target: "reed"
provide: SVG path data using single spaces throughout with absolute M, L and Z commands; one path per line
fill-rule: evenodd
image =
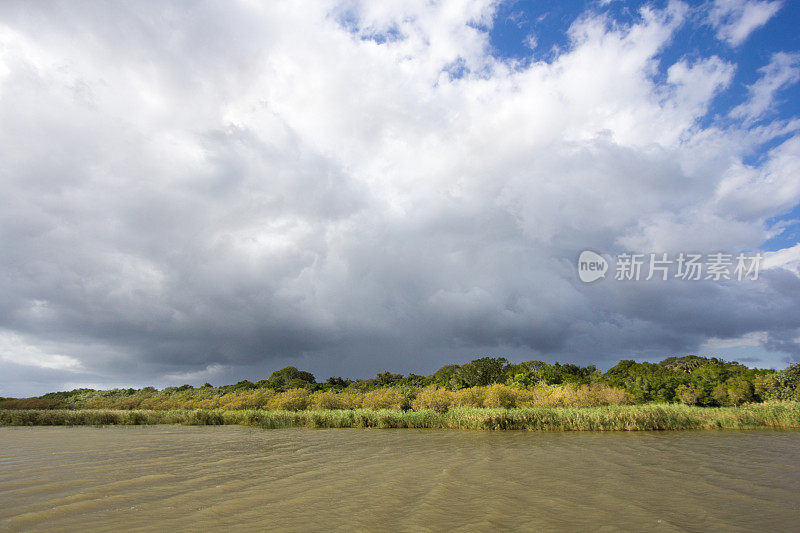
M 794 402 L 748 404 L 740 407 L 706 408 L 673 404 L 612 406 L 580 408 L 566 407 L 490 408 L 454 407 L 445 412 L 427 409 L 401 411 L 397 409 L 352 409 L 296 411 L 292 410 L 226 410 L 212 409 L 176 410 L 63 410 L 29 409 L 0 410 L 0 426 L 83 426 L 170 424 L 199 425 L 244 425 L 271 429 L 295 427 L 322 428 L 420 428 L 494 430 L 585 431 L 623 431 L 709 429 L 800 428 L 800 403 Z

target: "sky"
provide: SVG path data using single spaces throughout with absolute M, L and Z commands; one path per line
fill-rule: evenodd
M 327 376 L 369 377 L 380 371 L 430 373 L 445 364 L 486 356 L 612 366 L 622 359 L 657 361 L 671 355 L 700 354 L 778 369 L 800 360 L 800 7 L 791 0 L 724 0 L 685 2 L 426 0 L 267 2 L 235 1 L 28 2 L 11 0 L 0 6 L 0 396 L 25 396 L 58 390 L 257 381 L 287 364 Z M 621 253 L 677 257 L 682 253 L 763 255 L 757 279 L 659 279 L 615 279 Z M 606 276 L 588 283 L 579 276 L 577 259 L 587 249 L 608 260 Z

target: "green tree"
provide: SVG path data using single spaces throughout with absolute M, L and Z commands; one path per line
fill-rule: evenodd
M 314 375 L 308 372 L 299 370 L 295 367 L 289 366 L 282 369 L 272 372 L 266 383 L 267 387 L 271 388 L 279 392 L 297 388 L 316 389 L 316 383 Z
M 332 389 L 336 389 L 340 390 L 345 388 L 353 382 L 348 379 L 344 379 L 340 377 L 329 377 L 324 384 L 324 388 L 329 390 Z
M 714 387 L 711 395 L 715 402 L 720 406 L 726 406 L 730 405 L 728 390 L 727 384 L 721 383 Z
M 450 364 L 442 367 L 438 370 L 431 376 L 433 383 L 440 387 L 445 387 L 449 385 L 450 381 L 454 374 L 459 368 L 459 365 L 455 364 Z
M 700 402 L 704 392 L 702 388 L 695 384 L 684 384 L 676 388 L 676 397 L 683 403 L 687 405 L 696 405 Z
M 743 377 L 730 378 L 726 383 L 728 400 L 729 405 L 739 406 L 744 403 L 751 402 L 754 400 L 754 387 L 753 383 Z
M 800 364 L 793 364 L 782 371 L 759 376 L 755 381 L 755 389 L 757 394 L 764 400 L 793 401 L 800 401 Z
M 450 383 L 451 388 L 456 389 L 479 386 L 486 386 L 495 383 L 504 383 L 506 378 L 506 369 L 508 362 L 505 358 L 501 358 L 484 357 L 463 365 L 456 370 L 451 378 Z
M 623 388 L 631 394 L 637 403 L 657 401 L 658 402 L 670 402 L 674 401 L 677 388 L 681 385 L 691 383 L 690 375 L 663 365 L 651 363 L 638 363 L 632 360 L 623 360 L 607 371 L 601 380 L 610 385 Z
M 387 386 L 399 381 L 403 378 L 403 374 L 392 373 L 388 371 L 384 371 L 377 374 L 375 380 L 377 385 L 383 387 Z

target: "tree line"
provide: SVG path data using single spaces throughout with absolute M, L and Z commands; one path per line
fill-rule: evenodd
M 446 365 L 430 375 L 402 374 L 384 371 L 369 379 L 349 379 L 335 376 L 319 383 L 312 373 L 289 366 L 273 372 L 266 379 L 255 382 L 244 380 L 232 385 L 215 387 L 207 383 L 201 387 L 186 385 L 158 390 L 153 387 L 106 390 L 79 389 L 22 399 L 0 398 L 0 408 L 78 409 L 86 408 L 143 409 L 276 409 L 294 410 L 317 409 L 428 409 L 443 411 L 455 406 L 474 407 L 508 407 L 553 406 L 584 407 L 608 405 L 656 403 L 678 403 L 701 406 L 738 406 L 743 404 L 770 401 L 800 401 L 800 364 L 794 364 L 780 371 L 750 368 L 740 363 L 690 355 L 681 357 L 670 357 L 657 363 L 623 360 L 604 373 L 593 366 L 530 361 L 514 364 L 502 357 L 483 357 L 461 365 L 455 364 Z

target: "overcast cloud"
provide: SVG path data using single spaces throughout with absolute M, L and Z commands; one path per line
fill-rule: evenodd
M 775 106 L 799 80 L 797 51 L 765 58 L 757 82 L 731 110 L 710 112 L 716 96 L 729 89 L 738 65 L 716 55 L 687 54 L 665 65 L 659 54 L 697 13 L 681 3 L 642 10 L 632 23 L 616 22 L 592 9 L 570 24 L 568 46 L 519 63 L 496 57 L 488 37 L 495 11 L 492 1 L 331 3 L 169 2 L 2 2 L 0 11 L 0 397 L 82 386 L 148 385 L 256 380 L 278 367 L 293 363 L 317 374 L 366 377 L 380 370 L 431 372 L 443 364 L 490 354 L 608 366 L 623 358 L 656 358 L 741 345 L 756 354 L 754 365 L 773 366 L 800 359 L 800 246 L 774 253 L 757 282 L 579 282 L 574 263 L 580 251 L 704 252 L 755 250 L 780 230 L 773 219 L 800 204 L 800 118 L 776 115 Z M 718 26 L 720 38 L 740 45 L 760 24 Z M 779 3 L 756 2 L 761 19 Z

